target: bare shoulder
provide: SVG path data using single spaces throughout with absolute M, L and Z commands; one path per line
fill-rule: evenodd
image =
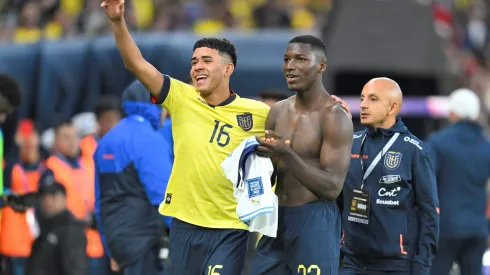
M 270 113 L 271 117 L 272 116 L 280 115 L 283 111 L 287 110 L 290 106 L 294 105 L 295 97 L 296 96 L 292 96 L 288 98 L 277 102 L 271 106 Z
M 322 120 L 322 131 L 325 139 L 327 139 L 335 143 L 341 143 L 347 142 L 352 143 L 353 133 L 353 125 L 352 120 L 346 111 L 336 102 L 332 102 L 332 104 L 327 106 L 324 108 L 321 116 Z

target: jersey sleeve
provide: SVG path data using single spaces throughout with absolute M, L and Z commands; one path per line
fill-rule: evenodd
M 265 125 L 268 114 L 270 110 L 270 108 L 268 105 L 264 104 L 261 102 L 256 102 L 257 110 L 257 114 L 254 120 L 254 132 L 261 137 L 265 137 Z
M 187 99 L 192 97 L 190 96 L 197 93 L 194 87 L 190 85 L 176 79 L 170 77 L 164 74 L 164 81 L 160 95 L 158 98 L 152 97 L 152 102 L 156 104 L 162 105 L 169 113 L 171 115 L 180 108 L 179 106 Z

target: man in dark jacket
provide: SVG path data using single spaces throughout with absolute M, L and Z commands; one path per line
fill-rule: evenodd
M 122 96 L 123 108 L 127 116 L 123 119 L 100 140 L 94 156 L 96 172 L 96 212 L 100 224 L 99 228 L 107 249 L 111 257 L 123 271 L 125 275 L 163 274 L 162 261 L 159 256 L 162 249 L 161 242 L 165 229 L 165 225 L 170 226 L 170 218 L 161 216 L 158 212 L 158 206 L 163 200 L 172 166 L 172 161 L 169 152 L 169 144 L 157 131 L 160 125 L 161 113 L 161 107 L 151 104 L 149 94 L 141 83 L 136 81 L 125 90 Z
M 66 203 L 66 190 L 63 185 L 55 181 L 52 174 L 46 173 L 41 177 L 39 193 L 41 200 L 42 221 L 40 221 L 40 234 L 33 244 L 32 251 L 27 263 L 26 275 L 87 275 L 88 269 L 88 259 L 85 252 L 87 241 L 85 234 L 85 224 L 77 219 L 68 211 Z
M 438 252 L 435 258 L 431 274 L 436 275 L 448 275 L 454 262 L 458 261 L 462 275 L 482 275 L 482 259 L 487 246 L 488 227 L 485 214 L 487 202 L 486 186 L 490 175 L 490 142 L 485 138 L 482 127 L 477 122 L 480 112 L 480 102 L 475 93 L 466 89 L 455 90 L 450 96 L 449 107 L 449 120 L 451 124 L 446 128 L 432 135 L 428 141 L 428 145 L 434 155 L 439 197 L 441 208 L 441 226 Z
M 426 145 L 416 137 L 412 135 L 397 116 L 402 103 L 402 93 L 397 83 L 388 78 L 375 78 L 366 84 L 361 95 L 361 123 L 366 126 L 365 130 L 354 133 L 351 164 L 344 184 L 342 197 L 343 241 L 342 245 L 343 259 L 340 274 L 345 275 L 361 274 L 376 275 L 392 274 L 409 275 L 429 274 L 432 260 L 436 252 L 439 226 L 438 203 L 435 174 Z

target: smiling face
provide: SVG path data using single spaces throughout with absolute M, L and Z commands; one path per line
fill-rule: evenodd
M 191 61 L 192 66 L 190 72 L 193 84 L 197 90 L 205 97 L 213 93 L 225 80 L 231 73 L 229 72 L 233 70 L 233 65 L 230 59 L 221 54 L 217 50 L 205 47 L 195 48 Z
M 325 71 L 326 67 L 326 60 L 317 50 L 313 49 L 311 45 L 302 43 L 290 43 L 288 46 L 284 55 L 283 72 L 286 78 L 287 84 L 290 90 L 302 92 L 309 89 L 318 79 L 318 75 Z

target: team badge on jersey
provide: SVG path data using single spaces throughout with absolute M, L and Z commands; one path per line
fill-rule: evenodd
M 386 168 L 392 170 L 397 168 L 400 166 L 402 154 L 398 152 L 388 151 L 385 156 L 385 160 L 384 163 Z
M 251 113 L 244 113 L 246 114 L 237 115 L 237 120 L 238 126 L 242 128 L 245 131 L 250 131 L 253 127 L 253 118 Z

